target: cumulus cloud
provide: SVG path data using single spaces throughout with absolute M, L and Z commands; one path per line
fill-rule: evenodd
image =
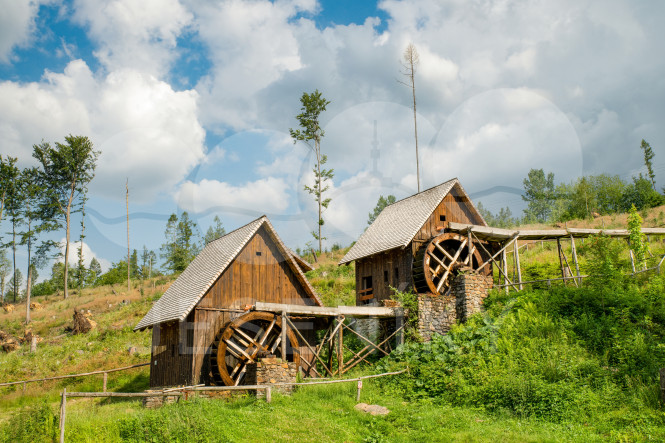
M 83 246 L 82 252 L 83 258 L 83 263 L 87 268 L 94 257 L 100 263 L 103 273 L 109 270 L 112 263 L 108 260 L 97 255 L 86 242 L 82 242 Z M 70 242 L 69 245 L 68 264 L 71 266 L 78 264 L 78 252 L 81 244 L 80 240 L 79 242 Z M 66 240 L 67 239 L 63 238 L 60 241 L 60 251 L 61 255 L 57 261 L 64 264 L 64 259 Z
M 175 198 L 181 208 L 195 213 L 220 208 L 232 213 L 237 212 L 257 211 L 267 213 L 281 213 L 287 209 L 289 202 L 286 183 L 282 179 L 271 178 L 261 179 L 238 186 L 216 180 L 203 179 L 197 183 L 185 181 L 177 192 Z
M 96 56 L 108 70 L 129 68 L 156 75 L 164 75 L 177 55 L 175 50 L 178 37 L 186 26 L 191 22 L 192 16 L 178 0 L 115 0 L 101 3 L 96 0 L 74 0 L 74 19 L 88 28 L 90 37 L 99 44 L 94 56 Z
M 69 63 L 62 73 L 46 72 L 44 81 L 24 84 L 13 82 L 0 82 L 0 93 L 5 104 L 0 109 L 0 135 L 4 139 L 3 153 L 17 156 L 24 162 L 31 157 L 32 145 L 44 140 L 50 142 L 61 141 L 67 133 L 87 135 L 101 153 L 95 178 L 91 186 L 96 195 L 118 198 L 123 195 L 125 179 L 129 178 L 137 202 L 156 197 L 158 193 L 172 190 L 205 155 L 204 143 L 205 133 L 197 118 L 197 94 L 193 91 L 174 91 L 169 84 L 150 75 L 129 69 L 115 71 L 106 76 L 95 76 L 81 59 Z
M 20 46 L 25 44 L 29 41 L 34 30 L 35 20 L 40 4 L 49 2 L 36 0 L 24 1 L 5 0 L 0 3 L 0 62 L 5 63 L 10 62 L 12 51 L 16 46 Z

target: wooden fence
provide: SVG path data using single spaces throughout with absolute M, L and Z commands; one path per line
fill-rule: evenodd
M 126 370 L 149 365 L 151 363 L 147 362 L 146 363 L 142 363 L 125 367 L 103 370 L 94 371 L 85 373 L 72 374 L 50 377 L 44 378 L 10 382 L 0 383 L 0 387 L 23 384 L 23 391 L 25 394 L 27 383 L 40 382 L 78 377 L 89 376 L 103 374 L 103 392 L 106 392 L 107 388 L 107 381 L 108 373 Z
M 351 379 L 323 380 L 316 380 L 309 382 L 279 383 L 267 385 L 223 386 L 205 386 L 199 385 L 165 389 L 160 392 L 125 393 L 113 392 L 67 392 L 66 387 L 61 394 L 61 402 L 59 426 L 60 434 L 60 442 L 64 443 L 65 439 L 66 406 L 67 398 L 77 397 L 88 398 L 113 397 L 138 398 L 166 396 L 175 397 L 187 397 L 188 393 L 206 391 L 261 390 L 265 390 L 265 396 L 266 402 L 270 403 L 272 398 L 272 388 L 280 386 L 296 386 L 317 385 L 354 382 L 357 383 L 356 401 L 360 400 L 361 392 L 363 385 L 363 380 L 401 374 L 409 370 L 407 368 L 399 371 L 363 376 Z

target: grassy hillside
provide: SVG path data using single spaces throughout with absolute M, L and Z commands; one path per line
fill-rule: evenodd
M 141 408 L 139 400 L 77 399 L 68 400 L 67 441 L 255 441 L 259 440 L 350 441 L 634 441 L 665 440 L 665 411 L 658 401 L 657 369 L 665 366 L 665 277 L 650 275 L 633 278 L 616 277 L 609 286 L 600 281 L 580 289 L 559 287 L 515 293 L 494 292 L 487 301 L 487 312 L 428 344 L 411 343 L 373 367 L 359 368 L 350 376 L 409 366 L 409 372 L 402 376 L 365 382 L 362 401 L 384 405 L 393 411 L 387 417 L 371 417 L 355 411 L 355 385 L 301 388 L 293 397 L 277 397 L 271 405 L 249 398 L 232 401 L 192 400 L 152 411 Z M 131 330 L 171 282 L 165 279 L 143 286 L 137 281 L 130 293 L 122 286 L 86 289 L 65 301 L 57 295 L 37 299 L 45 308 L 34 313 L 30 330 L 44 338 L 33 355 L 25 344 L 13 354 L 0 353 L 0 380 L 8 381 L 117 367 L 149 361 L 150 331 L 136 333 Z M 58 396 L 63 387 L 80 391 L 101 391 L 102 377 L 94 377 L 30 384 L 24 396 L 20 387 L 0 388 L 0 441 L 52 441 L 57 428 Z M 323 254 L 308 275 L 326 305 L 354 304 L 354 266 L 336 266 L 345 249 Z M 536 243 L 522 249 L 522 269 L 525 277 L 559 277 L 555 244 Z M 148 388 L 148 367 L 109 375 L 109 390 L 138 391 Z M 73 336 L 66 332 L 75 309 L 90 310 L 99 327 L 88 335 Z M 0 311 L 0 329 L 20 338 L 24 334 L 24 312 L 20 306 L 10 315 Z M 604 220 L 570 222 L 567 226 L 613 228 L 626 226 L 621 216 Z M 594 254 L 587 241 L 577 246 L 584 273 Z M 645 227 L 662 224 L 662 207 L 645 214 Z M 664 253 L 663 243 L 651 239 L 654 256 Z M 621 256 L 622 272 L 630 269 L 625 248 Z M 128 347 L 138 351 L 130 356 Z

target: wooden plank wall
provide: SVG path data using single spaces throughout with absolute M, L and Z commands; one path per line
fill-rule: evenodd
M 385 299 L 389 299 L 392 293 L 390 286 L 403 290 L 410 288 L 412 284 L 411 270 L 412 256 L 409 248 L 404 249 L 398 248 L 356 261 L 356 304 L 359 306 L 369 304 L 374 304 L 381 305 L 381 301 Z M 361 301 L 358 291 L 362 289 L 362 278 L 367 276 L 372 276 L 372 283 L 374 291 L 374 298 L 367 301 Z
M 380 301 L 390 297 L 390 290 L 384 283 L 385 272 L 388 271 L 389 281 L 393 281 L 394 268 L 398 267 L 399 283 L 408 282 L 407 288 L 412 288 L 412 268 L 413 258 L 417 250 L 428 243 L 443 228 L 451 221 L 455 222 L 485 225 L 475 208 L 458 185 L 455 185 L 433 212 L 415 236 L 411 245 L 403 250 L 397 249 L 377 254 L 356 261 L 356 305 L 366 304 L 360 298 L 358 291 L 362 290 L 362 277 L 371 276 L 375 292 L 375 300 Z M 392 283 L 394 287 L 399 287 Z
M 187 352 L 187 348 L 191 348 L 193 335 L 180 327 L 185 324 L 180 324 L 177 321 L 153 326 L 152 349 L 150 367 L 150 387 L 161 387 L 183 385 L 188 384 L 191 378 L 191 372 L 192 354 Z
M 196 307 L 201 308 L 242 308 L 257 301 L 276 303 L 315 305 L 314 301 L 310 299 L 283 256 L 279 251 L 263 226 L 248 243 L 232 263 L 212 286 Z M 216 334 L 224 325 L 241 314 L 200 309 L 195 309 L 196 313 L 194 331 L 194 357 L 192 361 L 192 384 L 203 382 L 208 383 L 209 370 L 206 357 L 209 353 Z M 303 355 L 308 355 L 310 350 L 302 350 Z

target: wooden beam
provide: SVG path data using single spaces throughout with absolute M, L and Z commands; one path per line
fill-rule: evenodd
M 514 253 L 514 257 L 516 269 L 517 281 L 518 286 L 518 290 L 523 290 L 522 281 L 521 270 L 519 253 L 519 249 L 517 241 L 515 241 L 514 243 L 513 241 Z
M 580 286 L 582 282 L 582 280 L 580 276 L 580 271 L 579 264 L 576 251 L 576 247 L 574 239 L 575 238 L 571 235 L 570 237 L 571 241 L 571 246 L 572 256 L 576 271 L 576 275 L 578 278 L 578 286 Z
M 340 315 L 355 317 L 396 317 L 398 308 L 393 308 L 366 306 L 352 306 L 324 307 L 286 304 L 258 302 L 255 302 L 254 309 L 258 311 L 265 311 L 279 313 L 284 311 L 288 314 L 295 315 L 306 315 L 326 317 L 336 317 Z
M 288 361 L 287 356 L 287 314 L 285 310 L 282 310 L 281 315 L 282 316 L 281 320 L 281 352 L 283 361 Z

